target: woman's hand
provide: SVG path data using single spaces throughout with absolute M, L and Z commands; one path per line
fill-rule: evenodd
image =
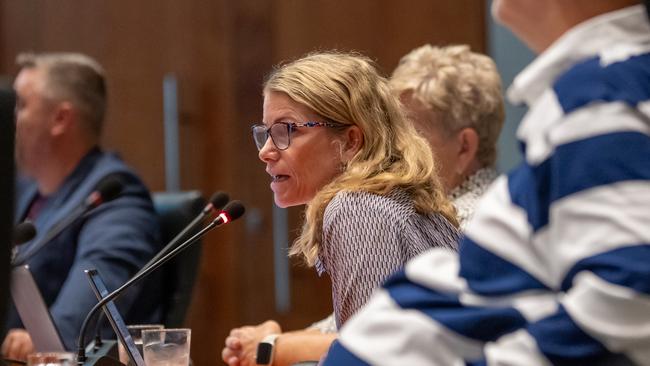
M 282 332 L 280 325 L 276 321 L 270 320 L 256 326 L 246 326 L 232 329 L 225 341 L 225 346 L 222 351 L 222 360 L 230 366 L 256 366 L 255 360 L 258 343 L 262 341 L 267 335 L 274 334 L 278 334 Z

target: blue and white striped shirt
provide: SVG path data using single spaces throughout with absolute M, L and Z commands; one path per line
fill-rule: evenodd
M 508 94 L 511 100 L 528 104 L 530 108 L 517 133 L 526 159 L 519 167 L 496 181 L 481 202 L 456 255 L 450 251 L 432 250 L 410 261 L 402 272 L 395 274 L 362 310 L 342 328 L 339 340 L 331 348 L 324 365 L 602 365 L 633 364 L 650 365 L 650 29 L 642 6 L 634 6 L 596 17 L 567 32 L 517 77 Z

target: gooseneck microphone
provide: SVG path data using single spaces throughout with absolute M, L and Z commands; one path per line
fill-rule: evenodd
M 228 194 L 219 190 L 213 194 L 208 202 L 197 216 L 162 249 L 137 272 L 139 273 L 151 265 L 163 256 L 175 248 L 190 232 L 195 230 L 198 225 L 202 223 L 205 218 L 213 212 L 221 209 L 228 203 L 230 199 Z M 102 345 L 101 330 L 103 322 L 103 313 L 99 313 L 99 319 L 96 323 L 95 336 L 95 346 L 97 347 Z
M 19 266 L 24 264 L 35 255 L 46 245 L 62 232 L 91 210 L 106 202 L 113 200 L 120 194 L 123 188 L 123 184 L 118 178 L 113 175 L 109 175 L 100 181 L 93 192 L 87 197 L 85 201 L 73 210 L 72 213 L 56 224 L 37 242 L 33 243 L 25 252 L 19 254 L 12 262 L 12 266 Z
M 232 201 L 222 210 L 216 218 L 203 228 L 184 242 L 180 244 L 166 254 L 150 265 L 145 267 L 125 283 L 121 286 L 106 296 L 91 309 L 84 320 L 80 329 L 78 341 L 78 355 L 77 360 L 79 365 L 83 365 L 86 360 L 85 347 L 85 335 L 89 322 L 99 310 L 110 301 L 116 298 L 132 285 L 145 277 L 165 263 L 177 255 L 186 248 L 197 241 L 209 231 L 215 228 L 228 223 L 237 219 L 243 215 L 245 211 L 243 204 L 239 201 Z
M 159 252 L 148 262 L 143 266 L 140 272 L 155 262 L 160 258 L 172 250 L 186 237 L 188 233 L 192 231 L 201 223 L 202 223 L 206 216 L 217 210 L 221 210 L 229 201 L 229 197 L 227 193 L 219 191 L 212 195 L 209 201 L 199 214 L 180 232 Z

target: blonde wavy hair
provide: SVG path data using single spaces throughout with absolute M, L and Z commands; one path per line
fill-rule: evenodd
M 440 119 L 442 128 L 447 135 L 466 127 L 474 128 L 480 138 L 477 157 L 481 166 L 494 166 L 497 153 L 496 145 L 505 117 L 501 80 L 495 64 L 490 57 L 477 53 L 471 52 L 468 45 L 455 45 L 444 47 L 434 47 L 427 44 L 412 51 L 401 59 L 390 80 L 389 85 L 396 95 L 400 96 L 407 92 L 431 109 Z
M 321 189 L 307 205 L 302 231 L 290 249 L 290 255 L 302 255 L 309 266 L 314 265 L 321 244 L 324 209 L 339 191 L 363 191 L 384 195 L 398 187 L 403 189 L 412 197 L 416 211 L 424 214 L 440 213 L 457 227 L 457 222 L 453 206 L 447 199 L 437 174 L 437 169 L 429 147 L 407 120 L 396 97 L 390 91 L 387 80 L 379 74 L 373 62 L 368 58 L 359 54 L 332 51 L 313 53 L 290 63 L 276 67 L 265 82 L 264 92 L 283 92 L 293 100 L 306 106 L 324 118 L 344 125 L 357 126 L 363 132 L 363 144 L 354 157 L 347 162 L 342 173 Z

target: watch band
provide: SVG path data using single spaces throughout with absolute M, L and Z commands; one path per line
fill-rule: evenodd
M 265 337 L 259 344 L 258 342 L 256 357 L 256 364 L 261 365 L 271 365 L 273 360 L 274 347 L 276 339 L 281 335 L 279 334 L 270 334 Z

